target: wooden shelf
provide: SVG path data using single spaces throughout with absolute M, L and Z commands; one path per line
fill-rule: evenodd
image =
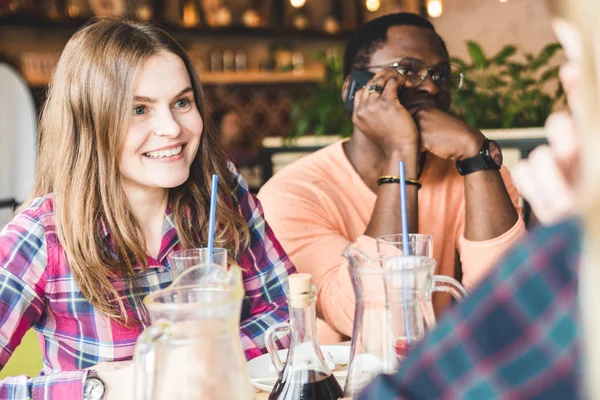
M 324 77 L 323 72 L 317 71 L 306 71 L 301 73 L 287 72 L 271 72 L 249 71 L 243 72 L 199 72 L 201 82 L 206 85 L 224 85 L 267 84 L 290 83 L 315 83 L 321 81 Z M 36 90 L 45 88 L 49 79 L 39 76 L 35 77 L 28 77 L 27 81 L 32 88 Z
M 355 31 L 343 31 L 333 34 L 322 31 L 310 29 L 300 30 L 288 28 L 251 28 L 243 26 L 217 27 L 198 27 L 188 28 L 168 23 L 162 23 L 159 21 L 151 21 L 169 32 L 177 35 L 181 34 L 208 37 L 212 36 L 219 37 L 234 37 L 276 39 L 315 40 L 340 41 L 349 39 Z M 0 17 L 0 28 L 8 27 L 34 29 L 38 30 L 51 29 L 58 32 L 74 33 L 78 29 L 90 20 L 84 18 L 57 20 L 53 20 L 33 15 L 12 15 Z
M 249 71 L 243 72 L 215 72 L 211 73 L 205 72 L 198 72 L 202 82 L 209 85 L 226 84 L 265 84 L 288 83 L 319 82 L 324 78 L 323 73 L 318 71 L 306 71 L 301 73 L 287 72 L 271 72 Z

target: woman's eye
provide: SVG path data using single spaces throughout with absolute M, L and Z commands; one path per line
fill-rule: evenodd
M 133 114 L 138 116 L 140 115 L 144 115 L 146 112 L 146 108 L 143 106 L 136 106 L 135 108 L 134 106 Z
M 188 106 L 191 102 L 189 99 L 179 99 L 175 104 L 176 107 L 183 108 Z

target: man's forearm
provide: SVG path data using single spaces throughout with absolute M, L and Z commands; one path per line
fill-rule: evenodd
M 364 234 L 374 238 L 385 235 L 396 234 L 401 233 L 402 229 L 401 222 L 400 197 L 400 189 L 398 184 L 384 184 L 378 187 L 377 198 L 371 218 Z M 399 176 L 398 165 L 399 161 L 404 161 L 406 178 L 417 179 L 417 152 L 415 151 L 407 157 L 401 154 L 397 154 L 388 158 L 382 171 L 382 175 L 388 175 Z M 407 185 L 406 192 L 407 196 L 408 224 L 408 229 L 410 233 L 414 233 L 418 232 L 418 190 L 416 186 L 412 185 Z
M 518 215 L 505 186 L 500 171 L 493 169 L 489 169 L 471 173 L 464 178 L 466 208 L 465 219 L 465 238 L 472 241 L 483 241 L 493 239 L 500 236 L 512 228 L 518 220 Z

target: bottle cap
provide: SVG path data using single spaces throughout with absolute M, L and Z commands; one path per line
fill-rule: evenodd
M 305 273 L 299 273 L 290 275 L 288 279 L 289 287 L 289 291 L 288 300 L 293 302 L 292 306 L 300 307 L 304 307 L 310 303 L 310 299 L 312 296 L 312 275 Z
M 310 293 L 312 289 L 312 275 L 305 273 L 297 273 L 289 276 L 289 281 L 290 295 L 300 295 Z

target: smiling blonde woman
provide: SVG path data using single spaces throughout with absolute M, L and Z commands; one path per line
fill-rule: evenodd
M 201 82 L 184 50 L 167 34 L 154 26 L 117 19 L 99 19 L 79 30 L 66 45 L 51 82 L 40 125 L 40 150 L 35 188 L 31 198 L 0 234 L 0 365 L 4 366 L 30 326 L 38 331 L 43 350 L 43 376 L 10 378 L 0 381 L 0 398 L 95 399 L 93 390 L 84 392 L 84 386 L 94 374 L 106 385 L 106 399 L 132 398 L 132 367 L 127 362 L 132 356 L 136 339 L 149 322 L 141 301 L 147 294 L 170 285 L 172 279 L 166 256 L 175 250 L 206 246 L 211 175 L 219 174 L 215 245 L 227 249 L 231 260 L 243 268 L 245 294 L 240 325 L 240 340 L 249 359 L 265 352 L 264 333 L 271 324 L 289 319 L 284 293 L 287 275 L 295 270 L 264 220 L 259 202 L 249 192 L 246 183 L 225 156 L 214 127 L 208 118 Z

